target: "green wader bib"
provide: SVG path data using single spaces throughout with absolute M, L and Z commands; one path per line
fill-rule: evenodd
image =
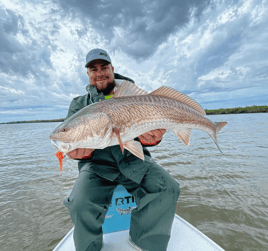
M 131 216 L 130 236 L 135 244 L 146 250 L 165 251 L 169 241 L 172 224 L 174 218 L 177 200 L 180 192 L 179 183 L 166 171 L 156 163 L 152 159 L 148 150 L 144 147 L 145 162 L 143 161 L 126 150 L 122 153 L 119 145 L 100 150 L 96 149 L 93 153 L 93 158 L 85 160 L 80 160 L 78 164 L 79 175 L 69 197 L 65 198 L 64 203 L 69 209 L 72 220 L 74 224 L 74 240 L 76 251 L 100 251 L 103 245 L 103 236 L 102 227 L 114 190 L 118 184 L 123 185 L 127 190 L 131 194 L 135 197 L 137 208 L 132 211 Z M 104 98 L 102 94 L 98 94 L 89 84 L 86 89 L 89 93 L 85 95 L 74 98 L 70 106 L 67 118 L 84 107 L 92 103 Z M 124 79 L 126 78 L 116 73 L 114 78 Z
M 164 251 L 167 247 L 173 220 L 175 213 L 176 205 L 180 190 L 178 182 L 166 171 L 156 163 L 149 156 L 145 156 L 145 161 L 141 160 L 126 150 L 122 153 L 119 146 L 113 146 L 102 150 L 101 158 L 112 160 L 106 167 L 104 163 L 84 162 L 79 162 L 79 175 L 77 180 L 69 197 L 64 200 L 64 204 L 69 208 L 72 220 L 75 226 L 74 231 L 74 238 L 75 246 L 77 251 L 83 251 L 88 250 L 93 251 L 97 251 L 101 250 L 103 244 L 102 239 L 103 238 L 102 227 L 114 190 L 118 184 L 123 185 L 129 193 L 133 195 L 137 204 L 137 208 L 132 211 L 131 220 L 130 235 L 134 243 L 140 247 L 147 250 Z M 99 172 L 97 175 L 94 171 L 97 166 L 107 170 L 115 169 L 111 174 L 114 179 L 102 177 Z M 137 178 L 136 172 L 140 169 L 146 170 L 140 182 L 134 181 L 130 177 Z

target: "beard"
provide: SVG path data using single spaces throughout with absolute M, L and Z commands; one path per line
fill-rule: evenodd
M 110 83 L 109 82 L 106 88 L 102 90 L 98 90 L 98 93 L 103 93 L 103 95 L 107 95 L 111 93 L 110 92 L 114 89 L 115 85 L 115 82 L 114 81 Z

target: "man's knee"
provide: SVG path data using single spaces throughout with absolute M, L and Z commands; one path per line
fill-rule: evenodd
M 180 193 L 180 185 L 174 178 L 174 183 L 172 187 L 172 189 L 174 192 L 174 194 L 176 198 L 176 201 L 179 197 Z
M 74 198 L 71 196 L 69 196 L 65 198 L 63 202 L 65 206 L 69 209 L 71 213 L 76 213 L 78 210 L 78 212 L 83 210 L 85 206 L 85 200 L 82 199 L 81 196 L 77 196 Z
M 159 165 L 155 162 L 149 169 L 144 179 L 141 184 L 148 192 L 154 193 L 158 192 L 163 193 L 169 195 L 174 195 L 171 197 L 178 199 L 180 192 L 180 186 L 177 180 L 173 178 L 170 174 Z
M 65 206 L 69 209 L 70 213 L 73 214 L 79 213 L 81 212 L 90 210 L 93 204 L 89 199 L 86 193 L 85 193 L 81 190 L 78 192 L 80 193 L 74 192 L 78 190 L 74 187 L 69 196 L 65 198 L 63 202 Z
M 172 198 L 175 201 L 177 201 L 179 197 L 180 193 L 180 185 L 176 179 L 174 179 L 171 175 L 166 181 L 166 186 L 167 186 L 165 191 L 164 192 L 170 197 L 168 198 Z

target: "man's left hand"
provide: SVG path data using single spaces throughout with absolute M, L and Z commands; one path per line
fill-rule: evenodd
M 153 130 L 148 132 L 144 134 L 139 136 L 138 139 L 145 143 L 149 143 L 152 144 L 157 142 L 161 140 L 166 131 L 166 129 L 155 129 L 157 130 Z

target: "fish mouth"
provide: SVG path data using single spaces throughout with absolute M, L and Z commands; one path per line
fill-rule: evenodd
M 61 146 L 59 142 L 60 141 L 55 140 L 51 140 L 51 142 L 57 149 L 61 150 Z
M 66 154 L 67 152 L 68 154 L 69 150 L 70 147 L 68 143 L 62 143 L 57 140 L 51 140 L 52 145 L 53 145 L 60 151 Z

